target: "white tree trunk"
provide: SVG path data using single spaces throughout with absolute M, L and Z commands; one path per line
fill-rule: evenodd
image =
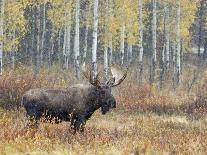
M 121 61 L 121 65 L 125 64 L 124 63 L 124 50 L 125 36 L 125 25 L 126 24 L 122 23 L 121 30 L 121 36 L 120 40 L 121 38 L 120 47 Z
M 12 68 L 14 71 L 15 67 L 15 56 L 16 54 L 15 45 L 13 45 L 12 58 Z M 17 38 L 16 37 L 16 33 L 14 29 L 13 35 L 13 39 Z
M 143 66 L 143 0 L 139 0 L 138 4 L 139 16 L 138 24 L 139 28 L 138 31 L 139 29 L 139 61 L 138 59 L 139 63 L 139 81 L 140 85 L 142 82 Z
M 67 26 L 66 33 L 67 34 L 66 37 L 67 35 L 66 39 L 66 43 L 65 56 L 66 60 L 65 61 L 66 69 L 70 68 L 69 67 L 70 52 L 71 50 L 71 42 L 70 44 L 71 40 L 71 28 L 70 21 L 69 21 Z
M 35 74 L 36 76 L 39 72 L 40 68 L 40 34 L 41 30 L 40 29 L 41 25 L 40 20 L 40 6 L 37 6 L 37 10 L 36 19 L 37 17 L 36 22 L 36 27 L 37 31 L 36 38 L 37 42 L 36 43 L 36 67 Z
M 108 48 L 105 44 L 104 55 L 104 69 L 105 77 L 104 75 L 105 81 L 107 81 L 108 73 Z
M 83 57 L 83 62 L 86 62 L 87 51 L 88 47 L 88 31 L 89 27 L 87 23 L 85 31 L 84 44 Z
M 173 68 L 175 66 L 176 54 L 176 43 L 177 42 L 173 41 L 173 48 L 172 52 L 173 60 L 172 58 L 173 62 Z
M 67 12 L 66 14 L 67 20 L 64 30 L 64 37 L 63 48 L 64 64 L 65 68 L 68 69 L 69 67 L 69 61 L 71 46 L 70 48 L 71 44 L 70 42 L 71 40 L 71 16 L 70 12 Z
M 50 68 L 52 64 L 52 58 L 51 57 L 54 53 L 54 33 L 52 29 L 50 41 L 50 46 L 51 46 L 49 51 L 48 54 L 48 67 L 50 70 Z
M 109 68 L 112 64 L 113 54 L 113 36 L 112 32 L 110 32 L 109 37 L 109 43 L 108 47 L 109 45 L 108 54 L 108 62 Z M 108 2 L 109 6 L 108 4 L 109 9 L 108 13 L 109 11 L 109 16 L 114 16 L 113 13 L 113 0 L 109 0 Z
M 67 26 L 65 26 L 64 29 L 64 34 L 63 47 L 63 55 L 65 58 L 66 54 L 66 47 L 67 33 Z
M 127 56 L 128 62 L 128 67 L 131 63 L 132 59 L 132 44 L 128 44 Z
M 139 0 L 138 11 L 139 9 L 139 19 L 138 24 L 139 22 L 138 26 L 139 24 L 139 51 L 140 49 L 139 54 L 139 62 L 141 62 L 142 64 L 143 58 L 143 9 L 142 0 Z
M 160 73 L 160 89 L 162 89 L 163 85 L 165 70 L 165 52 L 166 44 L 164 43 L 161 56 L 162 58 L 160 64 L 160 70 L 161 68 Z
M 166 68 L 165 64 L 166 66 L 166 60 L 165 62 L 166 58 L 166 53 L 165 55 L 166 49 L 166 44 L 167 40 L 166 35 L 167 35 L 166 28 L 168 23 L 166 21 L 166 13 L 167 9 L 166 6 L 166 2 L 164 2 L 164 14 L 163 18 L 164 24 L 164 42 L 162 51 L 161 55 L 160 68 L 160 89 L 162 89 L 164 82 L 165 68 Z
M 113 37 L 112 33 L 110 33 L 109 44 L 109 62 L 108 63 L 110 67 L 112 63 L 112 57 L 113 59 L 112 55 L 113 57 L 113 52 L 112 54 L 113 50 L 113 39 L 112 41 Z
M 165 59 L 165 54 L 166 44 L 164 43 L 161 55 L 162 60 L 161 58 L 163 65 L 164 65 Z M 163 67 L 164 67 L 164 66 L 163 66 Z
M 75 33 L 74 48 L 74 53 L 75 63 L 76 73 L 76 77 L 79 81 L 80 77 L 80 58 L 79 43 L 79 22 L 80 6 L 80 0 L 76 0 L 76 9 L 75 13 L 76 11 L 75 16 Z
M 180 28 L 180 16 L 181 12 L 180 7 L 180 0 L 177 0 L 176 6 L 177 6 L 176 26 L 176 48 L 177 46 L 176 50 L 177 54 L 176 52 L 176 80 L 177 84 L 180 84 L 180 80 L 181 66 L 181 46 L 180 42 L 181 43 Z
M 88 20 L 89 12 L 90 8 L 85 10 L 87 11 L 86 12 L 84 18 L 85 16 L 85 20 L 86 26 L 85 27 L 84 42 L 83 57 L 82 63 L 85 64 L 86 62 L 87 55 L 88 45 L 88 38 L 89 28 L 89 24 Z
M 0 6 L 1 10 L 1 14 L 0 18 L 1 16 L 0 21 L 0 75 L 2 75 L 3 71 L 3 39 L 4 33 L 3 28 L 4 22 L 3 17 L 4 19 L 4 8 L 5 4 L 4 0 L 1 0 L 1 8 Z
M 42 32 L 41 41 L 41 46 L 40 59 L 40 63 L 42 66 L 42 64 L 44 60 L 43 61 L 44 48 L 45 50 L 44 45 L 45 39 L 46 25 L 46 3 L 44 3 L 43 6 L 43 20 L 42 18 L 43 22 Z
M 94 10 L 93 14 L 94 12 L 93 23 L 93 37 L 92 52 L 92 73 L 93 79 L 97 74 L 97 39 L 98 31 L 97 33 L 98 29 L 98 4 L 99 6 L 98 2 L 99 2 L 98 0 L 94 0 Z
M 152 37 L 153 41 L 152 39 L 153 49 L 153 60 L 154 62 L 152 63 L 156 63 L 157 59 L 156 54 L 157 56 L 157 49 L 156 51 L 157 46 L 156 48 L 157 39 L 157 35 L 156 37 L 157 33 L 156 35 L 157 27 L 157 17 L 156 10 L 157 12 L 156 7 L 156 0 L 153 0 L 153 17 L 152 32 Z
M 61 61 L 61 51 L 63 47 L 62 47 L 61 43 L 62 29 L 60 29 L 58 33 L 57 41 L 58 47 L 58 62 L 60 66 L 62 62 Z
M 65 27 L 64 34 L 64 39 L 63 50 L 64 62 L 65 60 L 64 65 L 67 70 L 69 67 L 69 63 L 70 49 L 70 35 L 71 27 L 69 23 L 68 21 L 68 23 Z
M 150 82 L 154 82 L 155 72 L 156 67 L 157 55 L 156 57 L 157 53 L 157 48 L 156 50 L 157 46 L 156 48 L 157 39 L 156 35 L 157 35 L 156 33 L 157 29 L 157 15 L 156 10 L 157 12 L 156 7 L 156 0 L 153 0 L 153 7 L 152 14 L 153 12 L 152 28 L 152 58 L 150 73 Z
M 30 60 L 30 64 L 34 66 L 35 64 L 35 23 L 36 25 L 35 20 L 36 22 L 35 18 L 36 14 L 35 16 L 35 8 L 31 8 L 32 15 L 31 20 L 32 20 L 31 23 L 32 21 L 31 25 L 31 29 L 32 33 L 31 31 L 31 37 L 29 38 L 31 38 L 30 42 L 31 46 L 32 47 L 28 46 L 30 54 L 30 58 L 31 56 Z
M 166 67 L 169 68 L 170 54 L 170 35 L 169 20 L 169 7 L 167 6 L 165 6 L 165 24 L 166 38 Z

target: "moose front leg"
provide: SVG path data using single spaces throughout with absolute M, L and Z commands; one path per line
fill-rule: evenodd
M 74 122 L 74 132 L 75 134 L 78 130 L 79 131 L 83 133 L 84 131 L 84 125 L 86 124 L 86 120 L 84 116 L 77 116 Z

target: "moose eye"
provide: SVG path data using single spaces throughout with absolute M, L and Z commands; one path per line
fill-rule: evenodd
M 105 91 L 101 91 L 101 95 L 104 96 L 106 95 L 106 92 Z

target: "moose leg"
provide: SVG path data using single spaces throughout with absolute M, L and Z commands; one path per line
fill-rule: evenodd
M 28 119 L 25 125 L 25 128 L 37 128 L 38 126 L 38 120 L 35 119 L 35 118 L 28 116 Z
M 84 132 L 84 126 L 86 121 L 85 117 L 81 116 L 78 116 L 74 123 L 74 128 L 75 132 L 74 130 L 75 134 L 76 132 L 77 131 Z
M 70 123 L 71 121 L 70 127 L 74 129 L 74 125 L 76 117 L 77 116 L 73 115 L 71 117 Z
M 30 104 L 30 106 L 27 106 L 26 109 L 28 120 L 28 122 L 26 126 L 27 128 L 30 127 L 37 127 L 38 125 L 38 121 L 41 117 L 43 113 L 43 111 L 42 107 L 37 106 Z

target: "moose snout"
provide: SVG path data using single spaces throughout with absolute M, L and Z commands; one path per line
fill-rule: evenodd
M 109 104 L 111 108 L 116 108 L 116 99 L 115 101 L 114 97 L 110 98 L 108 101 L 108 106 Z
M 111 106 L 113 107 L 111 108 L 116 108 L 116 101 L 114 101 Z

